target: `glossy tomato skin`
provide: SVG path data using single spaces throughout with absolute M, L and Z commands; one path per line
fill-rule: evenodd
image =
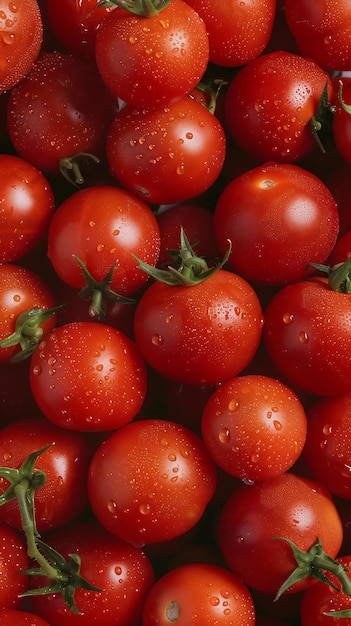
M 0 611 L 0 618 L 3 624 L 6 624 L 6 626 L 51 626 L 48 622 L 39 616 L 31 612 L 23 610 L 15 609 L 4 609 Z
M 256 294 L 250 285 L 241 277 L 226 270 L 217 270 L 212 276 L 203 282 L 192 287 L 171 286 L 158 282 L 151 284 L 139 301 L 134 316 L 134 332 L 135 340 L 146 362 L 153 368 L 164 376 L 182 383 L 214 385 L 240 373 L 248 364 L 255 354 L 261 339 L 263 322 L 261 306 Z
M 259 162 L 274 161 L 285 163 L 293 163 L 307 155 L 314 149 L 315 141 L 310 126 L 311 119 L 316 114 L 321 96 L 327 82 L 329 98 L 331 99 L 332 87 L 328 74 L 314 61 L 300 55 L 283 51 L 275 51 L 260 56 L 246 64 L 236 75 L 229 84 L 225 102 L 226 122 L 229 132 L 240 147 Z
M 278 380 L 266 376 L 254 375 L 236 376 L 224 383 L 213 392 L 206 404 L 202 416 L 202 435 L 206 446 L 216 464 L 229 474 L 246 481 L 266 480 L 279 475 L 291 468 L 302 452 L 306 437 L 307 423 L 306 414 L 300 401 L 294 392 Z
M 86 431 L 107 431 L 116 429 L 134 418 L 140 410 L 146 394 L 146 369 L 135 343 L 120 331 L 108 325 L 91 322 L 72 322 L 56 328 L 43 339 L 31 358 L 30 383 L 34 397 L 43 414 L 51 421 L 60 426 L 69 430 Z
M 126 541 L 139 545 L 162 542 L 180 536 L 195 526 L 202 516 L 207 505 L 213 496 L 216 485 L 216 469 L 200 438 L 187 428 L 163 419 L 141 419 L 133 422 L 111 434 L 96 451 L 92 459 L 88 480 L 89 497 L 93 511 L 102 525 L 115 535 Z
M 83 624 L 87 626 L 138 626 L 142 608 L 146 596 L 154 581 L 154 572 L 150 561 L 142 550 L 124 542 L 109 533 L 95 521 L 73 524 L 45 535 L 45 540 L 68 559 L 69 554 L 78 554 L 81 559 L 81 575 L 94 585 L 100 588 L 101 592 L 79 589 L 75 590 L 75 601 L 81 615 L 74 614 L 64 602 L 59 593 L 49 596 L 37 596 L 32 599 L 33 610 L 49 622 L 50 626 L 79 626 Z M 49 581 L 42 577 L 38 577 L 33 580 L 32 587 L 40 587 Z
M 18 609 L 23 599 L 19 596 L 28 589 L 29 583 L 29 578 L 27 574 L 21 574 L 21 571 L 28 569 L 30 562 L 27 555 L 25 542 L 19 532 L 4 522 L 0 520 L 0 563 L 2 575 L 0 581 L 0 609 Z
M 34 308 L 51 309 L 57 304 L 53 294 L 49 286 L 37 274 L 26 268 L 16 264 L 5 263 L 0 266 L 0 340 L 9 336 L 15 331 L 16 321 L 21 314 Z M 9 362 L 15 355 L 21 351 L 21 347 L 17 344 L 9 347 L 0 348 L 0 362 L 3 363 Z M 40 325 L 44 335 L 54 327 L 56 322 L 56 315 L 55 313 Z
M 264 340 L 268 355 L 279 373 L 289 384 L 313 395 L 333 396 L 349 393 L 351 381 L 350 342 L 350 296 L 333 290 L 328 285 L 327 279 L 323 277 L 314 277 L 284 287 L 273 297 L 265 310 Z
M 133 194 L 123 189 L 108 185 L 100 185 L 81 190 L 66 199 L 57 209 L 50 223 L 48 238 L 48 256 L 55 270 L 62 280 L 72 286 L 80 289 L 85 286 L 84 276 L 75 256 L 79 258 L 97 281 L 103 280 L 116 262 L 110 286 L 113 291 L 125 296 L 130 296 L 143 286 L 148 281 L 148 275 L 139 268 L 133 254 L 152 266 L 156 264 L 160 248 L 160 235 L 156 218 L 149 206 Z
M 49 183 L 42 173 L 27 161 L 17 156 L 0 154 L 0 165 L 2 176 L 0 188 L 1 216 L 1 231 L 0 236 L 1 262 L 5 263 L 17 261 L 34 248 L 37 243 L 43 239 L 47 232 L 48 225 L 54 210 L 55 201 L 53 191 Z
M 206 23 L 209 39 L 210 49 L 209 56 L 211 62 L 221 66 L 236 67 L 242 66 L 258 56 L 263 52 L 269 41 L 272 31 L 276 8 L 276 0 L 252 0 L 246 3 L 233 1 L 220 3 L 215 0 L 186 0 L 196 10 Z
M 50 448 L 38 457 L 35 466 L 46 474 L 46 483 L 36 492 L 35 499 L 36 524 L 39 532 L 44 532 L 64 525 L 72 520 L 83 511 L 88 502 L 86 482 L 89 464 L 92 454 L 92 448 L 86 437 L 81 433 L 72 433 L 53 424 L 48 420 L 41 416 L 21 419 L 0 429 L 0 463 L 2 467 L 10 466 L 18 469 L 30 454 L 50 445 Z M 18 504 L 15 499 L 0 508 L 0 518 L 7 523 L 21 531 L 22 527 Z M 0 478 L 1 491 L 5 491 L 9 484 L 6 479 Z
M 255 608 L 250 592 L 240 579 L 221 567 L 205 563 L 196 563 L 177 567 L 168 572 L 157 580 L 147 596 L 143 611 L 142 626 L 166 626 L 173 621 L 181 626 L 186 626 L 190 624 L 202 626 L 211 626 L 215 624 L 222 626 L 228 626 L 234 623 L 238 626 L 255 626 Z
M 339 220 L 336 201 L 326 185 L 318 178 L 298 165 L 277 163 L 266 163 L 235 178 L 222 192 L 217 202 L 214 215 L 214 225 L 215 233 L 222 255 L 227 247 L 227 239 L 232 241 L 232 250 L 227 264 L 230 268 L 251 282 L 262 284 L 281 285 L 297 281 L 307 276 L 309 263 L 324 263 L 331 252 L 338 236 Z
M 150 17 L 138 16 L 118 7 L 103 22 L 96 38 L 95 54 L 97 66 L 106 85 L 115 96 L 138 108 L 153 107 L 173 102 L 191 92 L 200 80 L 206 69 L 209 58 L 209 43 L 205 24 L 196 11 L 183 0 L 173 0 L 159 13 Z
M 302 55 L 315 60 L 320 66 L 330 70 L 349 70 L 351 66 L 351 55 L 350 51 L 351 39 L 350 31 L 347 26 L 351 18 L 351 10 L 350 3 L 346 0 L 319 0 L 317 4 L 312 3 L 307 0 L 286 0 L 285 5 L 286 20 Z
M 296 567 L 296 563 L 291 548 L 286 542 L 279 540 L 273 541 L 273 537 L 283 537 L 292 541 L 302 550 L 307 550 L 320 538 L 324 551 L 333 558 L 337 555 L 342 543 L 343 534 L 342 525 L 338 512 L 329 492 L 321 483 L 287 472 L 275 478 L 259 483 L 240 486 L 230 495 L 221 512 L 218 527 L 218 538 L 221 551 L 230 569 L 251 588 L 275 596 L 281 586 Z M 312 585 L 316 581 L 309 577 L 293 585 L 286 593 L 296 593 Z
M 339 592 L 330 586 L 317 581 L 316 585 L 305 591 L 302 599 L 301 608 L 301 626 L 310 626 L 310 624 L 315 624 L 319 626 L 350 626 L 351 622 L 351 618 L 339 617 L 335 615 L 329 616 L 325 615 L 326 612 L 333 612 L 351 610 L 351 597 L 345 593 Z M 351 556 L 347 554 L 338 558 L 338 562 L 343 566 L 348 568 L 347 576 L 350 577 Z M 329 575 L 334 584 L 338 586 L 339 582 L 333 575 Z
M 186 96 L 175 103 L 155 109 L 145 109 L 126 107 L 119 112 L 110 126 L 106 146 L 107 158 L 112 175 L 124 186 L 149 203 L 160 204 L 169 204 L 186 201 L 205 192 L 218 178 L 224 162 L 226 146 L 225 134 L 221 123 L 204 106 L 194 99 Z
M 9 90 L 20 82 L 30 70 L 32 65 L 36 60 L 39 54 L 43 38 L 43 24 L 40 11 L 37 0 L 20 0 L 12 4 L 5 0 L 1 0 L 0 5 L 0 29 L 2 33 L 0 45 L 0 94 Z

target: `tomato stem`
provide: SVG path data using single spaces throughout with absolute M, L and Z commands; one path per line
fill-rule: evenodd
M 323 265 L 323 264 L 310 263 L 308 267 L 314 268 L 318 270 L 327 274 L 329 287 L 334 291 L 347 294 L 351 294 L 351 257 L 344 262 L 337 264 L 334 266 Z
M 159 13 L 168 6 L 170 0 L 101 0 L 97 5 L 97 7 L 103 7 L 116 6 L 121 8 L 133 14 L 137 15 L 141 17 L 153 17 Z

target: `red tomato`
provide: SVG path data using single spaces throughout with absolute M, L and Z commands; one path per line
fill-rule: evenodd
M 209 58 L 209 43 L 205 24 L 198 14 L 184 0 L 173 0 L 159 11 L 156 1 L 152 6 L 156 7 L 153 15 L 139 15 L 119 7 L 106 17 L 97 33 L 95 52 L 97 66 L 105 83 L 115 96 L 136 107 L 151 107 L 171 103 L 190 93 L 200 80 L 206 69 Z
M 60 160 L 73 157 L 79 153 L 91 153 L 102 160 L 105 156 L 105 145 L 107 130 L 117 110 L 116 103 L 102 81 L 94 63 L 86 61 L 72 55 L 55 51 L 42 53 L 37 62 L 22 82 L 10 92 L 7 115 L 7 127 L 12 144 L 19 155 L 44 172 L 52 174 L 60 174 Z
M 31 612 L 14 609 L 4 609 L 0 611 L 0 620 L 7 626 L 51 626 L 48 622 L 39 616 Z
M 36 524 L 39 532 L 60 527 L 72 520 L 82 512 L 88 501 L 86 483 L 88 468 L 92 454 L 90 443 L 81 433 L 72 433 L 58 427 L 42 417 L 28 417 L 7 425 L 0 430 L 0 466 L 19 468 L 28 455 L 52 444 L 43 454 L 39 456 L 35 465 L 35 469 L 39 469 L 46 474 L 47 479 L 44 485 L 37 490 L 35 497 Z M 0 507 L 0 518 L 15 528 L 21 529 L 22 525 L 17 500 L 13 500 Z M 3 493 L 9 485 L 6 479 L 0 477 L 0 488 Z
M 26 547 L 22 537 L 17 530 L 6 524 L 0 520 L 0 568 L 1 572 L 0 585 L 0 609 L 14 609 L 19 607 L 22 601 L 20 595 L 28 589 L 29 582 L 29 578 L 27 574 L 22 574 L 21 571 L 28 569 L 30 563 L 26 551 Z
M 302 451 L 306 437 L 307 423 L 305 412 L 300 401 L 293 391 L 278 380 L 264 376 L 254 375 L 234 377 L 223 384 L 211 395 L 204 409 L 202 419 L 202 434 L 206 447 L 217 465 L 230 474 L 244 480 L 250 481 L 265 480 L 278 476 L 291 467 L 299 457 Z
M 287 22 L 302 55 L 315 60 L 320 66 L 330 70 L 349 70 L 351 66 L 351 35 L 348 25 L 351 18 L 351 7 L 348 0 L 318 0 L 317 4 L 306 0 L 285 0 L 285 9 Z
M 69 430 L 88 431 L 108 431 L 118 428 L 135 417 L 141 408 L 146 392 L 146 370 L 145 365 L 133 341 L 113 327 L 93 322 L 73 322 L 57 328 L 44 337 L 31 358 L 30 381 L 33 394 L 40 409 L 49 420 Z
M 154 575 L 152 565 L 142 550 L 124 542 L 110 534 L 96 522 L 86 522 L 72 524 L 49 534 L 44 539 L 67 559 L 71 553 L 80 555 L 81 561 L 80 574 L 92 584 L 100 588 L 101 592 L 79 589 L 75 591 L 74 599 L 80 614 L 73 613 L 64 602 L 60 594 L 45 596 L 33 596 L 32 603 L 34 612 L 46 619 L 51 626 L 81 626 L 135 626 L 139 626 L 139 620 L 146 595 L 154 582 Z M 33 578 L 32 588 L 48 584 L 48 579 L 41 577 Z
M 221 66 L 237 67 L 244 65 L 261 54 L 267 45 L 271 35 L 276 9 L 276 0 L 251 0 L 247 2 L 239 2 L 235 1 L 219 2 L 215 0 L 187 0 L 188 4 L 196 10 L 205 22 L 208 34 L 210 47 L 209 57 L 211 62 Z
M 55 313 L 43 322 L 36 328 L 31 326 L 32 317 L 30 316 L 21 328 L 16 328 L 16 323 L 22 314 L 38 309 L 49 310 L 56 306 L 55 300 L 50 288 L 37 274 L 26 268 L 13 264 L 0 264 L 0 340 L 4 340 L 18 330 L 18 336 L 13 346 L 0 348 L 0 363 L 6 363 L 22 350 L 31 350 L 40 340 L 41 336 L 50 331 L 55 326 L 56 318 Z
M 349 393 L 351 384 L 351 362 L 350 358 L 351 340 L 350 295 L 335 291 L 329 287 L 327 279 L 323 277 L 314 277 L 284 287 L 272 298 L 265 311 L 264 340 L 268 354 L 280 375 L 291 385 L 312 394 L 323 396 L 334 396 Z
M 263 322 L 261 306 L 256 294 L 250 285 L 241 277 L 228 271 L 219 269 L 206 280 L 193 286 L 176 286 L 155 282 L 148 288 L 139 301 L 134 316 L 134 334 L 136 342 L 146 362 L 159 373 L 173 380 L 184 383 L 214 385 L 240 373 L 249 363 L 255 354 L 261 339 Z
M 313 624 L 320 626 L 351 626 L 351 617 L 338 617 L 335 615 L 329 616 L 325 615 L 326 612 L 351 611 L 351 596 L 338 591 L 331 586 L 321 582 L 317 582 L 314 586 L 304 592 L 301 607 L 301 626 L 309 626 Z M 347 555 L 343 555 L 337 560 L 341 565 L 348 568 L 346 574 L 350 579 L 351 556 Z M 339 581 L 332 574 L 328 576 L 333 583 L 340 587 Z
M 26 75 L 37 58 L 41 47 L 43 36 L 43 25 L 40 11 L 37 0 L 16 0 L 16 2 L 8 2 L 8 0 L 0 0 L 0 29 L 1 33 L 0 44 L 0 93 L 7 91 L 20 82 Z
M 135 421 L 111 434 L 96 451 L 91 462 L 88 484 L 91 506 L 96 516 L 103 526 L 115 535 L 136 545 L 165 541 L 181 535 L 195 526 L 202 516 L 206 507 L 214 493 L 216 485 L 216 469 L 200 438 L 187 428 L 166 420 L 145 419 Z
M 159 229 L 156 218 L 147 204 L 130 192 L 116 187 L 104 185 L 83 189 L 70 196 L 57 209 L 51 221 L 48 236 L 48 255 L 55 270 L 62 280 L 77 288 L 83 288 L 85 284 L 83 273 L 74 255 L 80 259 L 97 281 L 103 280 L 115 263 L 110 289 L 125 296 L 132 295 L 146 283 L 148 276 L 138 266 L 133 254 L 152 265 L 157 262 L 160 246 Z
M 259 162 L 274 161 L 291 163 L 307 155 L 315 147 L 315 140 L 310 125 L 312 118 L 317 114 L 318 106 L 324 89 L 328 81 L 328 92 L 330 97 L 332 89 L 331 81 L 327 73 L 311 59 L 285 51 L 276 51 L 262 55 L 246 64 L 231 81 L 226 94 L 226 123 L 231 134 L 240 147 Z
M 225 569 L 211 564 L 203 563 L 199 564 L 190 564 L 175 568 L 159 578 L 149 592 L 144 605 L 142 626 L 166 626 L 171 623 L 175 623 L 180 626 L 198 625 L 203 626 L 212 626 L 216 624 L 220 626 L 229 626 L 234 623 L 238 626 L 255 626 L 255 610 L 253 600 L 249 591 L 241 580 Z
M 119 112 L 112 123 L 108 134 L 106 150 L 111 173 L 121 184 L 149 203 L 158 204 L 168 204 L 186 201 L 206 191 L 217 179 L 221 171 L 224 161 L 226 146 L 224 130 L 218 119 L 196 100 L 189 97 L 184 97 L 175 103 L 154 109 L 137 109 L 127 106 Z
M 54 195 L 49 183 L 39 170 L 23 159 L 12 155 L 0 154 L 0 166 L 2 174 L 0 189 L 1 219 L 0 244 L 1 250 L 0 262 L 5 263 L 19 260 L 37 244 L 46 234 L 50 219 L 54 210 Z
M 228 262 L 228 267 L 250 281 L 263 284 L 280 285 L 297 281 L 307 276 L 309 263 L 324 263 L 332 250 L 337 238 L 339 221 L 336 202 L 326 185 L 318 178 L 303 168 L 290 164 L 268 163 L 251 170 L 234 179 L 222 192 L 217 202 L 214 215 L 214 225 L 216 240 L 223 255 L 228 245 L 228 238 L 232 243 L 232 249 Z
M 285 541 L 272 539 L 276 537 L 283 537 L 293 542 L 302 550 L 308 550 L 320 538 L 324 551 L 333 558 L 338 554 L 343 538 L 342 524 L 335 505 L 328 491 L 322 484 L 291 473 L 285 473 L 280 476 L 257 484 L 240 486 L 229 497 L 220 514 L 218 530 L 219 546 L 230 569 L 249 587 L 274 595 L 297 566 L 291 547 Z M 293 585 L 288 591 L 295 593 L 315 583 L 315 579 L 309 577 Z
M 348 230 L 338 239 L 333 249 L 329 258 L 329 265 L 332 267 L 340 263 L 344 262 L 351 257 L 351 230 Z

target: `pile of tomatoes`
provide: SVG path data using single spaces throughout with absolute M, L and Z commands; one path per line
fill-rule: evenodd
M 7 626 L 167 626 L 302 626 L 351 624 L 351 197 L 351 5 L 343 0 L 110 0 L 0 0 L 0 617 Z

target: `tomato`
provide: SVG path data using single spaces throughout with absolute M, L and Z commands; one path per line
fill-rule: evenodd
M 13 155 L 0 154 L 0 165 L 2 176 L 0 190 L 1 218 L 1 230 L 0 235 L 1 255 L 0 259 L 2 263 L 14 262 L 20 259 L 28 252 L 34 248 L 37 243 L 43 239 L 46 234 L 50 219 L 54 210 L 54 196 L 51 186 L 42 173 L 28 162 L 21 158 Z
M 195 625 L 208 626 L 215 624 L 223 626 L 228 626 L 234 623 L 238 626 L 255 626 L 255 611 L 253 602 L 250 592 L 240 580 L 225 569 L 217 566 L 205 563 L 199 564 L 195 563 L 178 567 L 168 572 L 158 579 L 149 592 L 144 605 L 142 622 L 143 626 L 165 626 L 173 622 L 181 626 Z
M 323 398 L 315 402 L 308 410 L 308 421 L 307 436 L 303 454 L 304 459 L 313 476 L 324 484 L 334 494 L 346 499 L 351 499 L 351 488 L 349 483 L 350 471 L 350 446 L 349 438 L 351 418 L 351 395 L 343 395 L 332 398 Z
M 0 93 L 6 92 L 21 81 L 30 70 L 32 65 L 36 60 L 39 54 L 43 37 L 43 25 L 40 11 L 37 0 L 17 0 L 11 3 L 6 0 L 1 0 L 0 5 L 0 28 L 1 34 L 0 45 Z
M 260 56 L 246 64 L 231 81 L 227 90 L 225 106 L 226 112 L 226 123 L 232 136 L 241 148 L 258 161 L 263 163 L 270 160 L 287 163 L 295 162 L 310 153 L 316 144 L 310 125 L 312 118 L 316 116 L 324 88 L 328 82 L 328 95 L 331 100 L 332 85 L 328 74 L 311 59 L 285 51 L 275 51 Z
M 312 394 L 323 396 L 341 395 L 349 392 L 351 380 L 351 362 L 349 357 L 351 346 L 350 323 L 350 295 L 331 290 L 325 277 L 313 277 L 284 287 L 272 298 L 265 311 L 265 322 L 263 334 L 267 352 L 278 372 L 291 385 Z
M 49 420 L 69 430 L 88 431 L 107 431 L 116 429 L 135 417 L 141 408 L 146 392 L 146 370 L 145 365 L 133 341 L 116 329 L 110 326 L 93 322 L 73 322 L 56 328 L 41 341 L 31 359 L 30 380 L 33 395 L 40 409 Z
M 308 0 L 286 0 L 285 5 L 286 19 L 289 27 L 295 39 L 300 52 L 304 56 L 315 60 L 321 66 L 329 70 L 349 70 L 351 66 L 351 54 L 350 50 L 351 40 L 351 35 L 347 25 L 351 17 L 351 7 L 348 0 L 320 0 L 316 3 L 312 3 Z
M 169 104 L 190 93 L 200 80 L 206 69 L 209 58 L 209 43 L 205 24 L 196 11 L 183 0 L 172 0 L 160 12 L 156 2 L 148 4 L 155 7 L 155 14 L 146 16 L 133 13 L 118 7 L 105 18 L 97 34 L 95 50 L 96 63 L 104 82 L 115 96 L 128 103 L 139 108 Z
M 10 466 L 18 469 L 30 453 L 40 450 L 51 443 L 51 447 L 38 457 L 35 468 L 45 472 L 47 479 L 45 483 L 37 492 L 35 497 L 36 515 L 36 523 L 39 532 L 62 526 L 72 520 L 82 512 L 87 503 L 87 490 L 86 483 L 88 468 L 92 454 L 90 443 L 81 433 L 69 433 L 42 417 L 28 417 L 7 425 L 0 430 L 0 463 L 2 467 Z M 15 528 L 22 529 L 19 508 L 15 499 L 0 508 L 0 518 Z M 0 477 L 0 488 L 3 493 L 8 488 L 8 481 Z
M 178 286 L 155 282 L 150 285 L 139 301 L 134 316 L 134 332 L 135 340 L 146 362 L 159 373 L 173 380 L 184 383 L 213 385 L 226 380 L 238 374 L 249 364 L 257 349 L 261 339 L 263 322 L 261 306 L 256 294 L 250 285 L 241 277 L 226 270 L 219 269 L 206 280 L 193 286 Z
M 70 285 L 77 288 L 83 288 L 85 284 L 84 276 L 75 256 L 79 258 L 97 281 L 103 280 L 115 263 L 110 288 L 114 291 L 125 296 L 130 296 L 143 286 L 149 278 L 146 273 L 139 269 L 133 254 L 153 265 L 157 262 L 160 246 L 159 229 L 156 218 L 147 204 L 130 192 L 113 186 L 99 185 L 81 190 L 73 194 L 58 207 L 51 221 L 48 236 L 48 256 L 57 274 Z
M 224 383 L 211 395 L 205 406 L 202 417 L 202 435 L 206 446 L 217 465 L 230 474 L 247 481 L 265 480 L 278 476 L 291 467 L 300 456 L 306 439 L 307 422 L 305 412 L 300 401 L 294 392 L 278 380 L 266 376 L 248 375 L 235 377 Z
M 19 331 L 13 346 L 0 347 L 0 362 L 5 363 L 20 353 L 21 349 L 31 351 L 43 335 L 50 331 L 56 324 L 56 312 L 51 315 L 36 328 L 31 326 L 32 315 L 29 317 L 22 327 L 16 327 L 16 323 L 22 314 L 32 311 L 49 310 L 57 305 L 54 296 L 48 285 L 36 274 L 30 270 L 15 264 L 0 264 L 0 341 Z
M 111 173 L 123 186 L 129 189 L 149 203 L 158 204 L 168 204 L 186 201 L 206 191 L 217 179 L 221 171 L 224 161 L 226 145 L 224 130 L 218 119 L 196 100 L 189 97 L 185 97 L 175 103 L 154 109 L 137 109 L 127 106 L 117 114 L 109 129 L 106 147 L 107 157 Z
M 187 0 L 188 4 L 194 8 L 204 20 L 208 33 L 210 48 L 209 56 L 211 62 L 221 66 L 238 67 L 244 65 L 261 54 L 269 41 L 272 31 L 276 9 L 276 0 L 251 0 L 247 2 L 239 2 L 235 0 L 228 2 L 220 3 L 215 0 Z
M 115 535 L 126 541 L 139 545 L 165 541 L 181 535 L 193 527 L 199 521 L 215 491 L 216 481 L 216 469 L 200 438 L 187 428 L 163 419 L 142 419 L 130 423 L 110 435 L 95 452 L 91 462 L 88 483 L 89 496 L 92 509 L 100 523 Z
M 22 537 L 17 530 L 0 520 L 0 566 L 1 570 L 0 589 L 0 609 L 14 609 L 19 607 L 22 601 L 20 595 L 27 590 L 29 582 L 29 578 L 27 574 L 22 574 L 21 571 L 29 568 L 29 559 L 26 552 L 26 547 Z
M 240 486 L 230 495 L 221 512 L 218 527 L 218 537 L 220 549 L 231 571 L 251 588 L 275 595 L 296 567 L 296 563 L 291 547 L 283 540 L 272 540 L 276 537 L 289 539 L 302 550 L 309 550 L 319 537 L 325 552 L 334 559 L 340 548 L 343 534 L 341 521 L 334 503 L 328 491 L 321 483 L 307 479 L 292 473 L 285 474 L 260 483 Z M 295 593 L 313 585 L 316 581 L 309 576 L 290 587 L 288 592 Z
M 318 581 L 313 587 L 305 591 L 301 605 L 301 626 L 309 626 L 313 623 L 319 626 L 350 626 L 351 622 L 351 617 L 337 617 L 336 615 L 328 616 L 324 614 L 327 612 L 336 612 L 340 611 L 351 610 L 351 597 L 348 595 L 332 588 L 332 586 Z M 346 575 L 350 578 L 351 557 L 348 555 L 343 555 L 337 560 L 341 565 L 347 567 Z M 332 582 L 339 586 L 339 581 L 331 574 L 329 577 Z
M 332 267 L 340 263 L 344 262 L 351 257 L 351 230 L 347 230 L 349 231 L 344 232 L 342 236 L 338 239 L 333 249 L 329 258 L 329 265 Z
M 232 249 L 228 262 L 228 267 L 251 282 L 276 285 L 294 282 L 307 276 L 309 263 L 323 263 L 330 254 L 337 239 L 339 222 L 337 205 L 330 191 L 320 179 L 302 168 L 292 164 L 266 163 L 239 176 L 225 187 L 217 202 L 214 215 L 214 226 L 216 238 L 222 255 L 228 246 L 228 238 L 232 243 Z
M 59 4 L 54 0 L 46 0 L 46 8 L 49 25 L 57 39 L 65 50 L 70 53 L 91 60 L 95 60 L 95 43 L 96 35 L 104 18 L 116 7 L 99 5 L 99 0 L 81 0 L 77 3 L 76 0 L 60 0 Z
M 103 83 L 94 63 L 89 62 L 69 54 L 55 51 L 42 53 L 36 63 L 23 81 L 10 92 L 7 114 L 7 127 L 12 144 L 19 155 L 47 174 L 60 174 L 60 160 L 71 158 L 80 153 L 91 153 L 102 160 L 105 156 L 105 145 L 107 130 L 117 110 L 116 103 Z
M 53 547 L 67 558 L 72 553 L 80 555 L 81 561 L 80 574 L 92 584 L 103 590 L 99 592 L 76 589 L 74 599 L 80 614 L 73 613 L 64 602 L 60 594 L 45 596 L 33 596 L 32 601 L 34 611 L 48 621 L 51 626 L 74 626 L 84 624 L 84 626 L 139 626 L 139 619 L 145 598 L 154 581 L 154 573 L 151 563 L 142 550 L 124 542 L 109 533 L 95 521 L 91 522 L 76 523 L 48 534 L 44 537 Z M 46 585 L 48 580 L 42 577 L 35 577 L 31 587 Z
M 6 626 L 50 626 L 50 624 L 39 616 L 27 611 L 15 609 L 4 609 L 0 611 L 0 618 L 3 624 L 6 624 Z

